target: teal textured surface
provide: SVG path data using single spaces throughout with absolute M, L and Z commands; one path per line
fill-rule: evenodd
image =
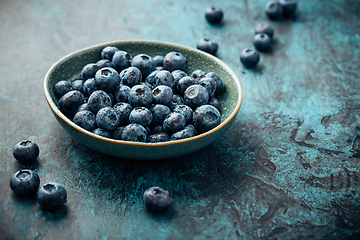
M 0 239 L 7 239 L 352 239 L 357 239 L 360 234 L 360 164 L 358 152 L 360 145 L 359 131 L 360 87 L 360 5 L 359 1 L 336 0 L 324 1 L 299 0 L 297 14 L 294 18 L 272 21 L 267 18 L 264 11 L 267 0 L 189 1 L 142 0 L 136 1 L 97 1 L 1 0 L 0 5 L 0 76 L 1 80 L 0 97 L 0 155 Z M 102 43 L 130 39 L 157 40 L 195 47 L 199 39 L 205 37 L 211 38 L 219 43 L 218 57 L 233 69 L 242 81 L 244 97 L 241 109 L 229 131 L 220 139 L 207 147 L 188 156 L 158 161 L 138 161 L 115 158 L 93 151 L 76 141 L 62 129 L 53 116 L 44 97 L 42 84 L 46 72 L 57 60 L 77 50 Z M 49 181 L 58 182 L 66 188 L 69 197 L 65 207 L 56 212 L 47 212 L 40 209 L 34 198 L 24 199 L 14 196 L 8 184 L 13 173 L 24 168 L 12 156 L 12 146 L 24 139 L 35 141 L 41 149 L 37 163 L 28 167 L 38 172 L 42 184 Z M 272 51 L 261 54 L 259 65 L 254 69 L 245 69 L 239 61 L 240 53 L 245 47 L 252 47 L 255 25 L 260 22 L 270 22 L 275 29 Z M 173 198 L 173 206 L 165 215 L 150 214 L 143 208 L 142 193 L 155 184 L 169 191 Z M 221 25 L 207 24 L 204 16 L 206 8 L 212 4 L 223 9 L 225 16 Z

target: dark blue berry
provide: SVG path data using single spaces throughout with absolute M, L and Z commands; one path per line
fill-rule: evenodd
M 162 121 L 160 125 L 160 123 L 156 124 L 153 124 L 149 126 L 150 130 L 150 134 L 164 133 L 166 131 L 163 128 Z
M 54 91 L 55 95 L 58 99 L 62 97 L 63 95 L 72 90 L 73 90 L 72 87 L 71 83 L 65 80 L 60 80 L 62 81 L 57 82 L 54 87 Z
M 163 212 L 167 210 L 171 204 L 172 203 L 172 199 L 168 191 L 165 190 L 159 187 L 151 187 L 144 192 L 143 197 L 143 201 L 145 206 L 148 211 L 155 212 Z
M 173 98 L 169 105 L 169 107 L 172 111 L 177 105 L 181 104 L 184 104 L 184 100 L 183 99 L 180 95 L 176 94 L 173 94 Z
M 102 59 L 106 59 L 112 61 L 113 56 L 115 53 L 116 52 L 120 50 L 116 47 L 110 46 L 106 46 L 108 47 L 103 48 L 101 52 L 101 57 Z
M 117 89 L 115 90 L 114 95 L 117 102 L 129 102 L 129 96 L 130 90 L 131 88 L 129 86 L 125 85 L 119 85 Z
M 111 138 L 112 136 L 110 132 L 111 131 L 108 131 L 104 129 L 100 128 L 96 128 L 92 133 L 99 136 L 107 138 Z
M 182 70 L 174 70 L 176 71 L 172 71 L 171 73 L 173 77 L 174 81 L 174 88 L 176 88 L 177 84 L 181 78 L 186 77 L 184 76 L 188 76 L 187 73 Z
M 115 68 L 115 64 L 112 62 L 111 61 L 111 60 L 106 59 L 102 59 L 96 62 L 96 64 L 101 68 L 99 69 L 106 67 L 108 67 Z
M 196 84 L 188 87 L 184 93 L 184 103 L 189 106 L 193 109 L 195 109 L 198 107 L 207 103 L 209 99 L 209 94 L 205 87 L 204 87 L 200 85 Z
M 120 117 L 118 113 L 118 111 L 111 107 L 104 107 L 97 112 L 96 116 L 96 120 L 97 126 L 108 131 L 110 131 L 114 130 L 119 126 L 120 122 Z
M 86 102 L 82 104 L 81 104 L 76 111 L 76 113 L 81 111 L 88 110 L 86 111 L 91 111 L 87 102 Z
M 138 68 L 134 67 L 130 67 L 125 69 L 120 72 L 121 84 L 128 85 L 126 86 L 132 87 L 132 86 L 140 84 L 140 83 L 142 79 L 142 74 L 140 70 Z
M 279 2 L 282 6 L 283 10 L 283 14 L 286 16 L 290 16 L 294 14 L 296 10 L 297 6 L 297 1 L 295 0 L 279 0 Z
M 77 90 L 73 90 L 65 94 L 60 98 L 59 103 L 59 107 L 62 112 L 66 114 L 70 114 L 75 112 L 81 104 L 83 104 L 85 99 L 84 98 L 84 94 Z
M 120 126 L 116 128 L 112 133 L 112 138 L 118 140 L 122 140 L 121 136 L 123 131 L 125 128 L 125 126 Z
M 19 196 L 28 196 L 35 195 L 37 192 L 39 187 L 40 181 L 40 179 L 36 172 L 27 169 L 23 169 L 15 173 L 12 177 L 10 181 L 10 187 L 15 194 Z
M 207 8 L 205 13 L 205 17 L 208 22 L 212 24 L 215 24 L 220 23 L 223 17 L 223 12 L 220 8 L 214 7 L 213 6 L 208 8 Z
M 136 107 L 130 112 L 129 119 L 130 123 L 136 123 L 141 125 L 145 127 L 149 126 L 152 121 L 153 117 L 152 113 L 148 108 L 142 107 Z
M 76 80 L 74 81 L 73 81 L 71 85 L 72 85 L 73 90 L 77 90 L 82 92 L 83 91 L 83 87 L 84 81 L 82 80 Z
M 86 80 L 90 78 L 94 78 L 95 75 L 98 70 L 100 70 L 100 67 L 95 63 L 90 63 L 86 65 L 85 65 L 82 70 L 81 73 L 81 78 L 84 80 Z
M 98 90 L 98 89 L 96 85 L 95 79 L 94 78 L 90 78 L 86 80 L 83 84 L 82 91 L 84 94 L 84 95 L 88 97 L 89 96 L 96 90 Z
M 156 73 L 154 80 L 155 82 L 155 86 L 164 85 L 171 87 L 169 88 L 174 88 L 174 79 L 172 75 L 169 71 L 165 70 L 160 70 L 160 71 Z
M 273 38 L 274 32 L 275 32 L 273 26 L 271 24 L 267 23 L 258 23 L 260 24 L 256 25 L 255 30 L 255 34 L 261 33 L 265 33 L 266 34 L 271 38 Z
M 172 134 L 170 138 L 170 140 L 177 140 L 184 139 L 188 138 L 193 137 L 198 134 L 194 126 L 190 124 L 190 125 L 185 126 L 185 128 L 179 131 Z
M 186 69 L 187 64 L 187 60 L 184 55 L 178 52 L 170 52 L 166 54 L 164 58 L 164 69 L 169 71 L 171 72 L 175 70 L 180 70 L 185 71 Z
M 262 51 L 268 51 L 271 47 L 271 39 L 267 34 L 263 33 L 259 33 L 254 36 L 254 40 L 253 43 L 257 50 Z
M 79 111 L 74 115 L 73 120 L 73 122 L 79 126 L 85 129 L 85 130 L 92 131 L 96 128 L 96 118 L 94 113 L 90 111 L 86 110 L 81 110 L 83 111 Z
M 163 128 L 165 132 L 172 133 L 176 132 L 184 128 L 186 123 L 186 121 L 185 117 L 181 114 L 176 112 L 173 112 L 167 116 L 164 120 L 163 124 Z
M 170 139 L 169 135 L 167 133 L 163 132 L 154 134 L 148 136 L 148 140 L 147 141 L 151 143 L 164 142 L 169 141 Z
M 178 81 L 177 86 L 177 90 L 180 95 L 183 95 L 185 91 L 188 87 L 197 83 L 197 82 L 194 78 L 189 76 L 186 76 L 182 78 Z
M 283 8 L 281 4 L 276 0 L 271 0 L 266 4 L 265 11 L 268 17 L 272 19 L 277 19 L 281 16 L 283 12 Z
M 123 71 L 122 70 L 127 68 L 131 66 L 132 56 L 125 51 L 124 51 L 120 50 L 122 51 L 117 51 L 113 56 L 112 61 L 115 65 L 115 69 L 119 72 Z
M 155 84 L 155 78 L 156 74 L 161 70 L 155 70 L 151 72 L 145 79 L 145 83 L 149 84 L 150 86 L 151 84 L 151 89 L 154 88 Z
M 205 77 L 206 73 L 206 72 L 200 69 L 198 69 L 196 70 L 191 73 L 190 73 L 189 77 L 190 76 L 196 80 L 198 82 L 201 78 Z
M 218 50 L 218 44 L 214 41 L 210 39 L 206 38 L 203 38 L 199 40 L 197 44 L 197 49 L 198 49 L 213 55 L 217 55 L 216 54 Z
M 161 104 L 154 104 L 150 109 L 151 113 L 152 111 L 153 119 L 153 123 L 162 123 L 164 120 L 171 112 L 170 108 L 165 105 Z
M 199 80 L 198 84 L 204 87 L 205 87 L 209 94 L 209 98 L 213 97 L 215 95 L 216 87 L 217 87 L 216 84 L 215 80 L 214 80 L 211 78 L 209 78 L 205 76 L 205 77 Z
M 118 111 L 120 121 L 120 125 L 127 125 L 129 123 L 129 119 L 130 113 L 133 109 L 133 107 L 128 103 L 123 102 L 119 102 L 115 104 L 113 108 Z
M 164 85 L 158 85 L 158 86 L 154 88 L 152 92 L 153 97 L 153 101 L 156 105 L 157 104 L 169 105 L 172 100 L 173 96 L 173 92 L 171 88 L 171 87 Z
M 13 147 L 13 155 L 17 161 L 21 162 L 19 163 L 27 164 L 32 163 L 36 160 L 39 155 L 40 150 L 39 149 L 38 145 L 34 142 L 29 140 L 24 140 L 14 145 L 14 149 Z
M 41 207 L 46 210 L 54 210 L 61 207 L 62 206 L 67 202 L 67 193 L 64 187 L 59 184 L 55 182 L 48 182 L 50 183 L 46 183 L 38 190 L 37 195 L 37 200 Z
M 205 76 L 205 77 L 213 79 L 216 83 L 215 97 L 216 96 L 222 95 L 225 91 L 226 87 L 225 88 L 225 83 L 223 81 L 216 73 L 212 72 L 208 72 Z
M 121 135 L 121 138 L 126 141 L 127 141 L 146 142 L 148 133 L 145 127 L 141 125 L 136 123 L 132 123 L 132 124 L 127 125 L 124 129 Z
M 129 103 L 134 107 L 142 106 L 147 107 L 149 107 L 153 99 L 152 92 L 152 90 L 148 87 L 145 85 L 135 85 L 130 89 L 129 96 Z
M 258 63 L 260 59 L 260 56 L 258 52 L 252 49 L 248 48 L 247 48 L 242 51 L 240 56 L 240 60 L 245 67 L 247 68 L 251 68 L 255 67 Z
M 154 60 L 149 56 L 145 54 L 138 54 L 132 59 L 131 66 L 134 67 L 138 68 L 141 72 L 144 79 L 153 71 L 155 70 L 156 66 L 156 64 Z
M 155 55 L 157 56 L 153 57 L 153 59 L 155 62 L 156 67 L 163 67 L 164 56 L 160 55 Z
M 106 92 L 112 92 L 119 86 L 120 82 L 120 77 L 118 73 L 115 69 L 107 67 L 106 67 L 97 71 L 94 78 L 95 78 L 95 82 L 98 89 L 103 90 Z
M 193 121 L 194 125 L 198 131 L 198 132 L 203 133 L 208 131 L 214 128 L 219 125 L 221 120 L 220 119 L 221 115 L 218 109 L 211 105 L 203 105 L 195 109 L 193 116 Z
M 107 93 L 102 90 L 95 90 L 89 97 L 88 102 L 89 108 L 93 113 L 97 113 L 101 108 L 112 106 L 112 103 L 111 98 Z
M 211 98 L 210 98 L 207 104 L 211 105 L 218 109 L 220 112 L 220 103 L 217 98 L 213 97 Z
M 182 114 L 185 118 L 185 120 L 186 124 L 191 122 L 192 120 L 193 115 L 193 111 L 190 106 L 184 105 L 177 105 L 173 110 L 173 112 L 176 112 Z

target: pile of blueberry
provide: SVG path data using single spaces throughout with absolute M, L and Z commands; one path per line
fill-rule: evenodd
M 184 55 L 178 52 L 170 52 L 163 56 L 158 55 L 153 57 L 145 54 L 139 54 L 133 57 L 129 53 L 112 46 L 107 46 L 101 50 L 101 60 L 95 63 L 90 63 L 83 67 L 79 79 L 72 82 L 65 80 L 58 81 L 53 89 L 59 101 L 60 110 L 70 118 L 76 124 L 85 129 L 103 137 L 126 141 L 149 142 L 153 143 L 188 138 L 208 131 L 220 124 L 220 105 L 217 98 L 225 91 L 225 85 L 222 79 L 214 72 L 205 72 L 199 69 L 189 74 L 186 73 L 187 61 Z
M 67 193 L 64 187 L 59 184 L 55 182 L 51 182 L 45 183 L 39 190 L 40 183 L 40 179 L 38 175 L 35 171 L 28 169 L 22 169 L 13 175 L 10 181 L 10 187 L 14 193 L 18 196 L 23 197 L 29 197 L 37 195 L 37 200 L 40 205 L 43 209 L 51 211 L 56 209 L 62 206 L 66 203 L 67 199 Z M 29 140 L 23 140 L 15 145 L 13 150 L 13 154 L 16 160 L 23 164 L 30 164 L 35 162 L 39 155 L 39 148 L 37 144 Z

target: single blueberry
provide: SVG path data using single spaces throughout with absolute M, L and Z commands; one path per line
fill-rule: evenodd
M 173 96 L 173 92 L 171 88 L 171 87 L 164 85 L 158 85 L 158 86 L 154 88 L 152 92 L 153 97 L 153 101 L 156 105 L 157 104 L 169 105 L 172 100 Z
M 123 102 L 117 102 L 113 107 L 114 109 L 118 111 L 119 116 L 120 120 L 120 125 L 127 125 L 129 123 L 129 119 L 130 113 L 133 109 L 133 108 L 129 103 Z
M 265 9 L 265 12 L 269 18 L 273 19 L 277 19 L 281 16 L 283 12 L 283 8 L 281 4 L 276 0 L 272 0 L 267 2 Z
M 83 84 L 82 91 L 84 94 L 84 95 L 88 97 L 89 96 L 96 90 L 98 90 L 98 89 L 96 85 L 95 79 L 94 78 L 90 78 L 86 80 Z
M 215 80 L 214 80 L 211 78 L 209 78 L 205 76 L 205 77 L 199 80 L 198 84 L 204 87 L 205 87 L 209 94 L 209 98 L 213 97 L 215 94 L 216 88 L 217 86 Z
M 115 68 L 115 64 L 112 62 L 111 61 L 111 60 L 106 59 L 102 59 L 96 62 L 96 64 L 101 68 L 99 69 L 106 67 L 108 67 Z
M 211 105 L 203 105 L 195 109 L 193 116 L 193 121 L 195 128 L 199 131 L 197 132 L 203 133 L 208 131 L 214 128 L 219 125 L 221 120 L 220 119 L 221 115 L 218 109 Z
M 223 17 L 223 11 L 219 8 L 213 6 L 208 8 L 207 8 L 205 13 L 205 17 L 208 22 L 212 24 L 215 24 L 220 23 Z
M 77 90 L 72 90 L 62 96 L 59 101 L 59 107 L 62 112 L 66 114 L 70 114 L 75 112 L 81 104 L 83 104 L 85 99 L 84 98 L 84 94 Z
M 27 169 L 23 169 L 15 173 L 12 177 L 10 181 L 10 187 L 15 194 L 19 196 L 29 196 L 34 195 L 37 193 L 40 183 L 40 179 L 37 173 L 32 170 Z
M 182 54 L 178 52 L 170 52 L 166 54 L 164 58 L 164 69 L 169 71 L 171 72 L 175 70 L 179 70 L 186 71 L 187 61 L 186 57 Z
M 115 69 L 107 67 L 106 67 L 97 71 L 94 78 L 95 78 L 95 82 L 98 89 L 103 90 L 106 92 L 112 92 L 119 86 L 120 82 L 120 77 L 118 73 Z
M 127 125 L 124 129 L 121 135 L 121 138 L 126 141 L 127 141 L 146 142 L 148 133 L 146 128 L 145 127 L 141 125 L 136 123 L 132 123 L 132 124 Z
M 94 78 L 95 75 L 98 70 L 100 70 L 100 67 L 95 63 L 90 63 L 86 65 L 85 65 L 82 70 L 81 73 L 81 79 L 86 80 L 90 78 Z
M 168 86 L 173 89 L 174 87 L 174 79 L 172 75 L 169 71 L 165 70 L 159 70 L 161 71 L 157 72 L 154 78 L 155 84 L 155 86 L 164 85 Z
M 153 98 L 151 89 L 145 85 L 135 85 L 130 89 L 129 96 L 129 103 L 134 107 L 140 106 L 149 107 L 152 102 Z
M 152 111 L 153 119 L 153 123 L 162 123 L 164 120 L 171 112 L 170 108 L 165 105 L 161 104 L 154 104 L 150 109 L 151 113 Z
M 101 90 L 95 90 L 89 97 L 88 102 L 89 108 L 92 112 L 96 114 L 101 108 L 112 106 L 111 98 L 105 91 Z
M 189 77 L 190 76 L 196 80 L 198 82 L 201 78 L 205 77 L 206 73 L 206 72 L 200 69 L 198 69 L 196 70 L 191 73 L 190 73 Z
M 110 46 L 106 46 L 108 47 L 103 48 L 101 52 L 101 57 L 102 59 L 106 59 L 112 61 L 113 56 L 115 53 L 116 52 L 120 50 L 116 47 Z
M 220 103 L 218 99 L 214 97 L 210 98 L 207 104 L 210 105 L 214 106 L 216 108 L 220 111 Z
M 178 81 L 177 86 L 177 90 L 180 95 L 183 96 L 183 95 L 185 91 L 188 87 L 197 83 L 197 82 L 193 77 L 189 76 L 186 76 L 182 78 Z
M 186 123 L 186 121 L 185 117 L 181 114 L 177 112 L 172 112 L 165 118 L 163 124 L 163 130 L 164 128 L 165 132 L 172 133 L 176 132 L 184 128 Z
M 111 107 L 104 107 L 97 112 L 96 116 L 96 120 L 97 126 L 108 131 L 110 131 L 114 130 L 119 126 L 120 122 L 120 117 L 118 113 L 118 111 Z
M 271 47 L 271 39 L 267 34 L 263 33 L 259 33 L 254 36 L 254 40 L 253 43 L 257 50 L 262 51 L 268 51 Z
M 173 112 L 176 112 L 182 114 L 185 118 L 185 122 L 186 124 L 191 122 L 192 120 L 193 115 L 193 111 L 190 106 L 184 105 L 177 105 L 173 110 Z
M 110 132 L 111 131 L 108 131 L 104 129 L 100 128 L 96 128 L 92 133 L 99 136 L 107 138 L 111 138 L 112 136 Z
M 113 137 L 111 138 L 118 140 L 122 140 L 121 136 L 123 131 L 125 128 L 125 126 L 120 126 L 118 127 L 113 131 L 111 136 Z
M 122 70 L 131 66 L 132 56 L 128 53 L 125 51 L 120 50 L 116 52 L 115 53 L 112 58 L 112 62 L 114 63 L 115 67 L 115 69 L 119 72 L 123 71 Z
M 206 38 L 201 38 L 197 43 L 197 49 L 201 50 L 208 53 L 212 55 L 216 55 L 216 54 L 218 50 L 218 46 L 217 42 L 214 41 L 210 39 Z
M 148 136 L 147 142 L 154 143 L 161 142 L 165 142 L 170 140 L 170 138 L 168 134 L 164 132 L 159 133 L 153 134 Z
M 169 105 L 169 107 L 172 111 L 177 105 L 181 104 L 184 104 L 184 100 L 183 99 L 180 95 L 176 94 L 173 94 L 173 98 Z
M 148 108 L 144 107 L 136 107 L 130 112 L 129 119 L 130 123 L 136 123 L 141 125 L 145 127 L 149 126 L 153 119 L 153 117 L 152 113 Z
M 205 87 L 201 86 L 202 85 L 194 84 L 196 85 L 192 85 L 187 88 L 184 93 L 184 103 L 192 108 L 192 109 L 196 109 L 198 107 L 207 103 L 209 99 L 209 94 Z
M 297 1 L 295 0 L 279 0 L 279 2 L 283 9 L 283 12 L 284 16 L 290 16 L 294 14 L 296 10 L 297 6 Z
M 156 67 L 163 67 L 164 56 L 160 55 L 155 55 L 157 56 L 153 57 L 153 59 L 155 62 Z
M 67 193 L 64 187 L 59 184 L 55 182 L 49 182 L 47 183 L 46 183 L 38 190 L 37 195 L 37 200 L 41 207 L 46 210 L 54 210 L 61 207 L 62 206 L 67 202 Z
M 138 54 L 132 59 L 131 66 L 134 67 L 138 68 L 141 71 L 143 79 L 145 79 L 151 72 L 155 70 L 156 66 L 156 64 L 154 60 L 148 55 L 144 54 Z
M 119 85 L 115 91 L 114 94 L 115 94 L 115 98 L 117 102 L 129 102 L 129 96 L 130 90 L 131 88 L 129 86 L 125 85 Z
M 216 96 L 218 96 L 224 93 L 226 88 L 225 85 L 224 81 L 215 73 L 213 72 L 208 72 L 205 76 L 205 77 L 213 79 L 216 83 L 215 97 Z
M 135 85 L 141 84 L 140 83 L 142 79 L 142 74 L 140 70 L 138 68 L 134 67 L 128 67 L 120 72 L 120 74 L 121 84 L 126 85 L 130 87 L 132 87 Z
M 246 48 L 241 52 L 240 59 L 241 63 L 247 68 L 251 68 L 255 67 L 258 63 L 260 59 L 260 56 L 258 52 L 252 49 L 248 48 Z
M 274 32 L 275 32 L 273 26 L 271 24 L 267 23 L 258 23 L 260 24 L 256 25 L 255 30 L 255 34 L 261 33 L 265 33 L 266 34 L 271 38 L 273 38 Z
M 159 187 L 151 187 L 144 192 L 143 197 L 143 201 L 145 206 L 148 211 L 155 212 L 163 212 L 167 210 L 171 204 L 172 203 L 172 199 L 168 191 L 165 190 Z
M 63 95 L 72 90 L 73 90 L 71 83 L 65 80 L 60 80 L 62 81 L 57 82 L 54 87 L 54 91 L 55 95 L 58 99 L 62 97 Z
M 40 151 L 38 146 L 35 142 L 28 140 L 24 140 L 22 141 L 21 141 L 16 144 L 15 145 L 13 149 L 13 155 L 17 161 L 18 161 L 23 164 L 27 164 L 32 163 L 38 158 L 39 154 Z
M 185 126 L 185 128 L 179 131 L 172 134 L 170 138 L 170 140 L 177 140 L 184 139 L 196 136 L 197 134 L 197 132 L 194 126 L 190 124 L 190 125 Z
M 90 111 L 86 110 L 81 110 L 83 111 L 79 111 L 74 115 L 73 120 L 73 122 L 79 126 L 85 129 L 85 130 L 92 131 L 96 128 L 97 124 L 96 123 L 96 118 L 94 113 Z
M 73 90 L 77 90 L 81 92 L 83 91 L 83 87 L 84 81 L 79 79 L 77 80 L 76 80 L 71 83 Z

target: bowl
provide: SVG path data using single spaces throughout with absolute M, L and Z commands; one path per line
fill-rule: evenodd
M 92 149 L 105 154 L 122 158 L 144 160 L 151 160 L 172 158 L 185 155 L 190 154 L 206 146 L 215 141 L 227 131 L 233 122 L 241 106 L 243 97 L 241 84 L 239 79 L 231 68 L 218 58 L 199 50 L 189 47 L 171 43 L 155 41 L 141 40 L 129 40 L 123 41 L 110 42 L 86 48 L 67 55 L 58 61 L 50 68 L 45 77 L 44 82 L 44 93 L 49 106 L 53 114 L 63 129 L 78 141 Z M 157 143 L 145 143 L 116 140 L 102 137 L 94 134 L 80 127 L 60 111 L 58 101 L 54 92 L 54 87 L 57 82 L 61 80 L 67 80 L 72 81 L 78 79 L 81 71 L 84 66 L 89 63 L 94 63 L 101 59 L 101 50 L 107 46 L 113 46 L 126 51 L 133 56 L 144 53 L 150 56 L 161 55 L 166 55 L 166 53 L 173 51 L 182 53 L 187 59 L 188 63 L 186 71 L 188 74 L 197 69 L 201 69 L 207 72 L 215 72 L 224 82 L 227 90 L 218 99 L 221 106 L 221 122 L 218 126 L 207 132 L 187 139 Z

